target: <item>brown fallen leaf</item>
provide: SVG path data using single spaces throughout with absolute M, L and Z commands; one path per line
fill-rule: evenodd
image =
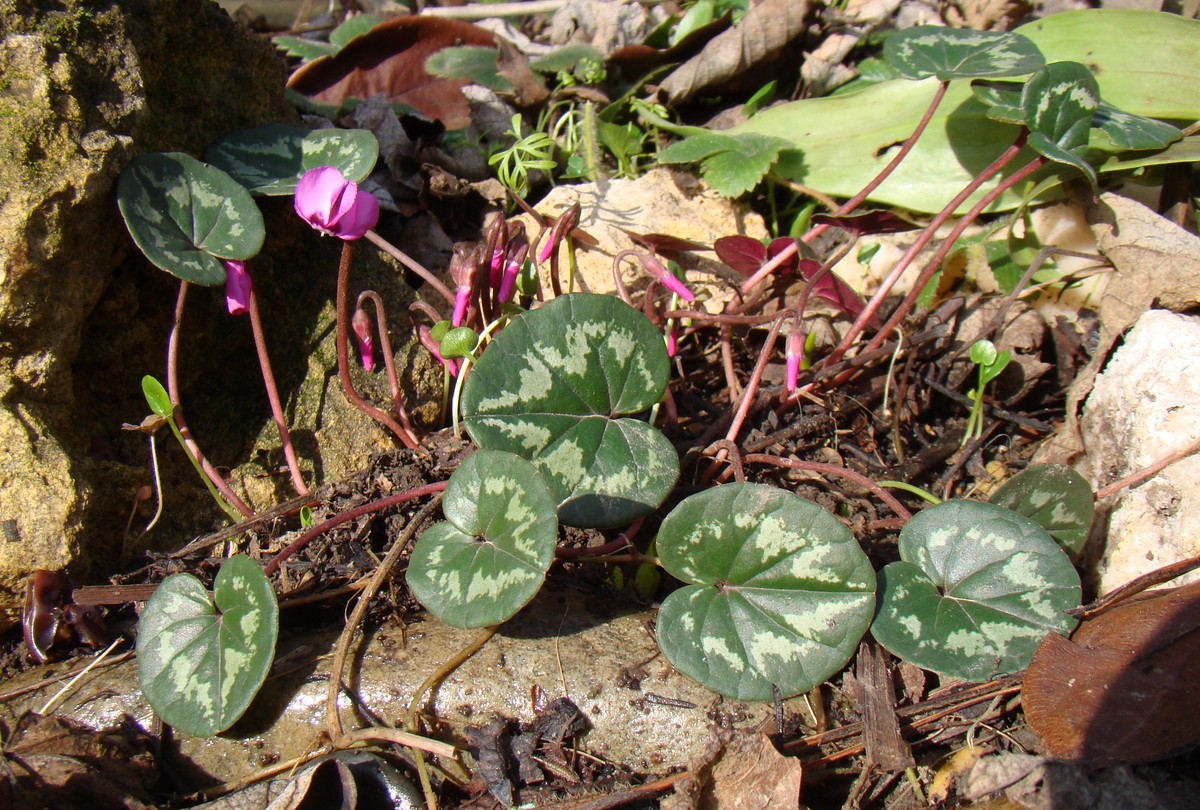
M 757 810 L 798 808 L 802 777 L 802 767 L 799 760 L 779 753 L 766 734 L 737 733 L 727 742 L 709 771 L 707 782 L 702 781 L 704 768 L 691 767 L 692 773 L 702 773 L 702 778 L 687 785 L 676 784 L 676 794 L 662 803 L 664 810 L 681 810 L 686 807 L 695 810 Z
M 1052 633 L 1038 648 L 1025 677 L 1022 698 L 1028 722 L 1054 757 L 1096 766 L 1143 763 L 1161 759 L 1200 743 L 1200 582 L 1183 588 L 1155 592 L 1084 621 L 1070 640 Z
M 712 39 L 697 55 L 678 67 L 661 84 L 661 89 L 671 103 L 685 101 L 707 87 L 730 80 L 762 62 L 781 53 L 788 44 L 805 31 L 812 4 L 811 0 L 765 0 L 757 5 L 752 5 L 737 25 Z
M 300 67 L 288 80 L 287 87 L 320 103 L 338 105 L 348 98 L 366 99 L 381 93 L 392 103 L 408 105 L 426 117 L 440 121 L 449 129 L 461 129 L 470 122 L 470 106 L 460 90 L 468 81 L 431 76 L 425 70 L 425 62 L 432 54 L 451 46 L 495 47 L 495 37 L 487 30 L 460 20 L 410 15 L 386 21 L 350 43 L 334 56 L 319 58 Z

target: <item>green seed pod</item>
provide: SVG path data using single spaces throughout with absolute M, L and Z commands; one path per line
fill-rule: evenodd
M 443 358 L 460 358 L 471 356 L 479 340 L 477 332 L 468 327 L 457 327 L 446 332 L 439 343 L 439 350 Z

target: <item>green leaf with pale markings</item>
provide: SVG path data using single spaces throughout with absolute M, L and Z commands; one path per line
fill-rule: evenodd
M 1024 125 L 1025 119 L 1021 104 L 1022 83 L 1009 81 L 974 80 L 969 84 L 974 98 L 987 106 L 986 115 L 988 119 L 1003 123 Z
M 1069 467 L 1057 464 L 1043 464 L 1029 467 L 1009 479 L 991 495 L 989 502 L 1028 517 L 1044 528 L 1059 544 L 1073 555 L 1078 555 L 1086 541 L 1094 516 L 1094 498 L 1092 488 L 1081 475 Z
M 870 623 L 875 601 L 875 577 L 872 567 L 848 529 L 820 506 L 783 490 L 759 484 L 735 482 L 696 494 L 681 502 L 663 522 L 656 541 L 660 560 L 667 572 L 689 584 L 671 594 L 662 604 L 657 621 L 658 642 L 673 667 L 716 692 L 740 700 L 772 700 L 775 686 L 785 697 L 809 690 L 843 668 Z
M 247 556 L 238 554 L 225 561 L 216 577 L 211 595 L 196 577 L 182 573 L 167 577 L 148 600 L 139 623 L 137 642 L 138 677 L 144 696 L 165 723 L 193 736 L 208 736 L 227 729 L 242 716 L 265 679 L 272 662 L 278 631 L 278 607 L 273 589 L 260 567 Z
M 1095 170 L 1082 156 L 1088 145 L 1088 137 L 1094 115 L 1099 107 L 1100 95 L 1097 81 L 1088 68 L 1078 62 L 1055 62 L 1041 69 L 1028 80 L 1022 90 L 1021 104 L 1026 124 L 1030 131 L 1027 142 L 1029 147 L 1050 160 L 1075 167 L 1087 177 L 1094 188 L 1098 185 Z
M 206 286 L 224 285 L 227 276 L 221 259 L 246 260 L 257 254 L 266 235 L 262 216 L 248 191 L 225 172 L 182 153 L 149 153 L 137 157 L 122 173 L 118 182 L 118 205 L 133 240 L 153 264 L 182 280 Z
M 270 124 L 233 133 L 215 142 L 206 152 L 205 157 L 212 165 L 225 171 L 254 194 L 265 196 L 279 196 L 293 194 L 300 178 L 309 170 L 324 166 L 336 167 L 349 182 L 361 182 L 370 174 L 378 158 L 378 141 L 370 131 L 357 129 L 332 129 L 312 130 L 288 125 Z
M 513 86 L 501 73 L 498 65 L 499 47 L 469 46 L 455 46 L 441 49 L 428 57 L 425 63 L 425 70 L 429 75 L 461 80 L 486 87 L 500 93 L 509 93 L 513 91 Z
M 902 529 L 899 542 L 900 562 L 889 564 L 880 573 L 879 606 L 870 632 L 891 653 L 922 668 L 969 681 L 983 681 L 1027 667 L 1038 644 L 1050 632 L 1067 635 L 1077 622 L 1065 612 L 1080 605 L 1080 579 L 1066 554 L 1042 527 L 1025 516 L 993 504 L 970 501 L 949 501 L 920 511 Z
M 645 316 L 614 296 L 578 293 L 559 297 L 537 309 L 518 316 L 492 340 L 464 384 L 461 401 L 465 427 L 480 448 L 510 451 L 533 462 L 545 479 L 558 504 L 559 519 L 567 525 L 587 527 L 622 526 L 656 509 L 673 487 L 679 474 L 678 456 L 669 441 L 650 424 L 633 416 L 651 408 L 663 395 L 670 370 L 662 336 Z
M 442 508 L 448 522 L 438 523 L 423 532 L 414 548 L 406 576 L 411 593 L 433 614 L 450 625 L 464 628 L 488 626 L 505 621 L 527 604 L 540 588 L 553 558 L 557 535 L 556 503 L 539 473 L 530 462 L 507 452 L 481 450 L 462 462 L 447 482 Z
M 1037 46 L 1024 36 L 1015 33 L 991 32 L 928 25 L 915 27 L 894 33 L 885 40 L 883 51 L 885 61 L 906 79 L 919 80 L 934 77 L 942 81 L 963 78 L 1014 76 L 1032 73 L 1044 65 L 1045 61 Z
M 1093 117 L 1092 126 L 1098 128 L 1108 139 L 1114 149 L 1121 150 L 1142 150 L 1161 149 L 1183 138 L 1183 132 L 1173 125 L 1155 119 L 1128 113 L 1117 108 L 1101 99 L 1099 106 Z

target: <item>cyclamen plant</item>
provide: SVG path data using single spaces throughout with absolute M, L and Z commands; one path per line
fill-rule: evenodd
M 444 517 L 417 540 L 406 576 L 412 592 L 435 616 L 464 628 L 499 624 L 534 597 L 556 555 L 557 526 L 616 528 L 640 525 L 670 499 L 680 475 L 679 454 L 654 424 L 661 404 L 670 409 L 670 356 L 679 337 L 715 321 L 726 329 L 740 317 L 771 325 L 755 370 L 740 396 L 725 439 L 703 452 L 733 461 L 735 481 L 684 498 L 666 515 L 654 542 L 658 558 L 632 551 L 634 562 L 659 565 L 686 585 L 667 596 L 659 615 L 659 644 L 673 666 L 721 694 L 752 700 L 779 699 L 811 688 L 843 668 L 868 629 L 892 653 L 936 672 L 969 680 L 1022 669 L 1041 636 L 1069 632 L 1081 589 L 1066 550 L 1076 554 L 1092 518 L 1091 492 L 1066 468 L 1030 468 L 996 493 L 992 503 L 949 500 L 914 516 L 874 483 L 846 470 L 816 463 L 730 453 L 756 398 L 764 367 L 787 321 L 786 383 L 774 403 L 788 408 L 798 395 L 855 374 L 901 322 L 963 228 L 1001 194 L 1055 161 L 1096 179 L 1084 157 L 1088 131 L 1102 109 L 1094 79 L 1074 63 L 1046 65 L 1033 45 L 1019 35 L 916 29 L 891 38 L 885 54 L 900 76 L 940 82 L 930 115 L 953 80 L 1031 75 L 1022 85 L 981 85 L 980 95 L 1015 132 L 1011 146 L 938 214 L 871 301 L 860 301 L 806 245 L 829 226 L 860 232 L 901 224 L 857 221 L 847 215 L 904 159 L 928 120 L 922 122 L 892 163 L 867 188 L 799 238 L 761 245 L 727 241 L 717 255 L 744 274 L 743 303 L 718 316 L 675 308 L 695 297 L 652 251 L 626 251 L 613 260 L 618 297 L 577 293 L 559 277 L 560 254 L 572 263 L 580 210 L 570 209 L 535 235 L 497 215 L 482 246 L 457 250 L 448 272 L 454 289 L 374 234 L 379 204 L 362 186 L 378 148 L 365 133 L 325 134 L 275 127 L 239 133 L 212 147 L 209 166 L 182 155 L 144 156 L 122 177 L 121 206 L 133 236 L 153 262 L 181 278 L 180 306 L 188 283 L 225 284 L 228 307 L 256 318 L 253 287 L 245 264 L 262 245 L 261 220 L 248 193 L 294 194 L 296 212 L 321 233 L 343 240 L 337 295 L 339 376 L 347 395 L 411 448 L 418 444 L 393 380 L 394 417 L 357 396 L 348 372 L 351 332 L 366 369 L 375 365 L 374 326 L 362 303 L 372 300 L 384 364 L 391 361 L 382 302 L 363 292 L 350 315 L 349 267 L 355 240 L 367 239 L 421 274 L 444 300 L 449 316 L 426 304 L 409 311 L 422 340 L 453 378 L 466 429 L 478 448 L 446 482 L 391 496 L 309 528 L 265 567 L 268 575 L 312 537 L 358 515 L 445 489 Z M 274 604 L 241 557 L 223 567 L 212 600 L 194 580 L 174 580 L 146 610 L 146 692 L 163 717 L 194 733 L 212 733 L 236 719 L 259 685 L 273 640 Z M 743 481 L 741 464 L 770 462 L 842 476 L 871 491 L 906 523 L 899 538 L 900 559 L 877 574 L 847 526 L 819 506 L 781 489 Z M 801 374 L 807 301 L 815 294 L 854 321 L 839 345 Z M 970 199 L 976 199 L 899 308 L 881 323 L 882 298 L 941 226 Z M 663 159 L 701 162 L 715 173 L 738 161 L 746 143 L 733 136 L 692 136 Z M 795 307 L 776 315 L 749 314 L 774 274 L 800 274 L 806 285 Z M 633 258 L 652 279 L 639 308 L 621 282 L 618 263 Z M 155 393 L 152 408 L 184 432 L 171 354 L 166 397 Z M 1150 134 L 1136 144 L 1167 143 L 1178 133 L 1108 113 L 1104 124 Z M 218 706 L 207 700 L 202 681 L 215 673 L 234 676 L 234 697 Z M 1037 154 L 984 194 L 982 184 L 1018 158 L 1025 144 Z M 536 307 L 540 266 L 547 265 L 553 299 Z M 761 136 L 750 144 L 759 155 L 777 155 L 784 146 Z M 260 618 L 229 634 L 237 610 Z M 202 655 L 186 650 L 187 633 L 203 634 Z M 213 197 L 236 202 L 210 211 L 203 201 Z M 849 354 L 868 328 L 875 332 L 858 354 Z

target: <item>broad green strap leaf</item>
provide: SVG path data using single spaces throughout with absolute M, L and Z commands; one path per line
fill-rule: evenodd
M 182 153 L 150 153 L 137 157 L 122 173 L 118 182 L 118 205 L 133 240 L 152 263 L 180 279 L 205 286 L 223 285 L 227 275 L 220 259 L 249 259 L 258 253 L 266 236 L 262 215 L 248 192 L 225 172 Z
M 1091 486 L 1080 474 L 1065 465 L 1046 464 L 1028 467 L 1008 480 L 991 495 L 989 502 L 1028 517 L 1047 531 L 1059 544 L 1073 555 L 1078 555 L 1086 541 L 1094 516 L 1094 499 Z
M 210 596 L 198 579 L 189 574 L 174 574 L 166 578 L 147 603 L 138 627 L 137 652 L 139 679 L 145 697 L 165 723 L 194 736 L 209 736 L 230 727 L 245 711 L 264 680 L 272 662 L 278 631 L 278 609 L 273 589 L 259 566 L 243 554 L 225 560 L 214 582 L 214 592 Z
M 1015 33 L 977 31 L 969 29 L 955 29 L 938 26 L 919 26 L 894 33 L 885 40 L 883 51 L 885 60 L 905 79 L 918 80 L 934 77 L 942 81 L 961 78 L 1012 76 L 1028 74 L 1042 67 L 1045 62 L 1038 48 L 1027 38 Z
M 687 498 L 664 521 L 656 541 L 660 560 L 668 572 L 689 584 L 664 600 L 657 622 L 659 645 L 673 666 L 696 681 L 727 696 L 745 700 L 772 700 L 774 686 L 786 696 L 806 691 L 835 673 L 848 661 L 869 624 L 874 604 L 875 577 L 871 566 L 847 528 L 821 507 L 783 490 L 759 484 L 741 483 L 721 486 Z
M 294 193 L 299 179 L 310 169 L 326 166 L 338 168 L 346 179 L 352 182 L 362 182 L 370 173 L 378 159 L 378 143 L 373 134 L 366 130 L 325 129 L 312 131 L 301 127 L 273 124 L 236 132 L 217 141 L 206 151 L 206 160 L 224 170 L 254 194 L 266 196 L 280 196 Z
M 430 612 L 447 623 L 462 628 L 487 626 L 504 622 L 530 601 L 540 588 L 553 557 L 557 534 L 556 503 L 538 472 L 529 462 L 510 453 L 482 450 L 462 461 L 447 483 L 442 507 L 448 521 L 433 525 L 421 535 L 413 551 L 406 577 L 412 593 Z
M 1200 96 L 1194 92 L 1194 77 L 1200 74 L 1200 22 L 1169 14 L 1104 9 L 1056 14 L 1020 28 L 1020 32 L 1034 42 L 1049 61 L 1073 60 L 1095 65 L 1102 98 L 1121 109 L 1137 115 L 1190 121 L 1200 118 Z M 755 132 L 785 138 L 792 148 L 782 152 L 773 172 L 834 196 L 852 197 L 884 167 L 914 128 L 931 101 L 938 82 L 885 82 L 855 93 L 786 103 L 764 110 L 726 133 Z M 972 98 L 968 81 L 954 81 L 924 135 L 897 171 L 871 195 L 871 200 L 926 212 L 936 212 L 1015 139 L 1018 129 L 990 122 L 987 107 Z M 1025 193 L 1044 178 L 1036 175 L 1028 187 L 1006 192 L 991 210 L 1007 210 L 1025 203 Z M 1186 162 L 1190 152 L 1168 150 L 1170 156 L 1156 162 Z M 959 209 L 964 211 L 995 184 L 989 183 Z M 1031 154 L 1017 157 L 1018 165 Z
M 950 501 L 929 508 L 915 515 L 901 531 L 899 547 L 902 562 L 888 564 L 880 574 L 879 607 L 871 630 L 875 638 L 892 653 L 923 668 L 965 680 L 980 681 L 1025 668 L 1039 643 L 1048 632 L 1068 633 L 1076 622 L 1066 611 L 1080 605 L 1080 581 L 1069 559 L 1042 527 L 1026 517 L 992 504 L 969 501 Z
M 542 307 L 517 317 L 493 339 L 465 382 L 462 397 L 463 420 L 474 441 L 483 449 L 507 450 L 532 461 L 542 473 L 559 505 L 559 517 L 566 524 L 582 526 L 613 526 L 627 523 L 655 509 L 672 489 L 678 476 L 678 456 L 668 441 L 648 423 L 628 416 L 650 409 L 662 396 L 670 370 L 662 336 L 644 316 L 615 297 L 578 293 L 557 298 Z

